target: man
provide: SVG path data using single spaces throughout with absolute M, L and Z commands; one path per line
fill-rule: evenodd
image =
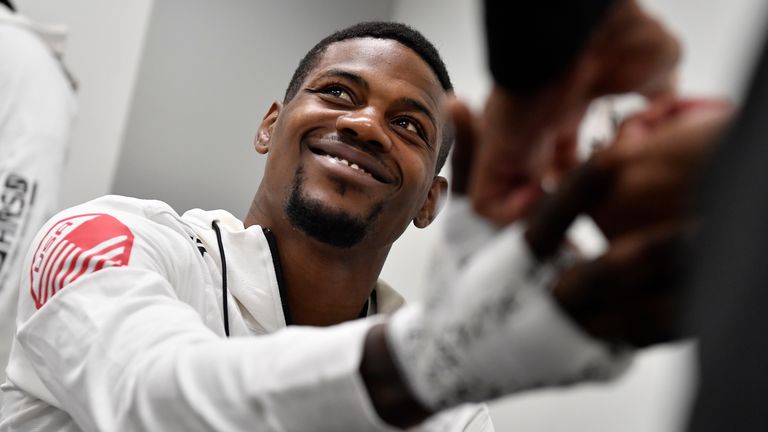
M 613 238 L 607 255 L 563 278 L 590 279 L 580 286 L 615 286 L 631 282 L 636 295 L 622 295 L 605 304 L 607 310 L 622 310 L 618 303 L 633 304 L 676 291 L 688 284 L 687 301 L 672 316 L 687 315 L 684 330 L 699 337 L 699 387 L 687 431 L 763 431 L 768 424 L 762 396 L 768 382 L 764 364 L 768 354 L 761 329 L 766 327 L 765 215 L 765 113 L 767 96 L 768 54 L 763 48 L 743 111 L 715 153 L 712 148 L 733 114 L 724 104 L 663 102 L 652 108 L 651 122 L 632 120 L 623 129 L 615 146 L 579 170 L 578 181 L 567 183 L 562 187 L 580 189 L 582 200 L 563 213 L 586 211 L 605 222 Z M 581 115 L 583 103 L 608 89 L 636 87 L 652 95 L 667 87 L 657 74 L 637 73 L 666 67 L 676 55 L 676 43 L 632 0 L 598 0 L 562 1 L 542 7 L 532 2 L 517 4 L 485 0 L 492 74 L 497 84 L 486 106 L 480 153 L 475 164 L 472 199 L 476 210 L 496 221 L 514 220 L 529 210 L 537 189 L 536 182 L 546 170 L 532 168 L 531 160 L 540 150 L 555 147 L 552 131 L 567 130 L 570 122 L 561 119 Z M 692 220 L 698 228 L 691 251 L 683 254 L 662 246 L 680 232 L 669 227 L 689 225 Z M 587 291 L 557 292 L 560 304 L 578 320 L 582 303 L 589 305 Z M 583 327 L 593 334 L 605 338 L 620 329 L 616 316 Z M 624 56 L 606 55 L 606 48 L 626 45 L 641 63 L 626 62 Z M 512 53 L 540 67 L 513 69 L 504 60 Z M 637 269 L 648 270 L 648 264 L 664 267 L 662 280 L 645 277 Z M 690 212 L 694 188 L 703 190 L 703 211 Z M 628 315 L 622 321 L 638 329 L 648 329 L 647 320 Z M 681 261 L 690 265 L 686 268 L 665 266 L 662 261 Z M 531 113 L 524 123 L 512 117 L 517 112 Z M 564 104 L 561 95 L 571 95 L 572 104 Z M 519 38 L 535 32 L 542 37 Z
M 58 209 L 58 191 L 68 145 L 71 126 L 76 110 L 74 90 L 60 61 L 65 33 L 58 28 L 39 25 L 16 13 L 11 3 L 3 1 L 0 5 L 0 67 L 0 353 L 0 364 L 3 376 L 13 334 L 21 262 L 37 229 Z
M 409 223 L 425 228 L 436 217 L 447 182 L 436 174 L 445 160 L 452 139 L 444 103 L 452 85 L 436 51 L 421 35 L 402 25 L 370 22 L 337 32 L 320 42 L 301 62 L 281 103 L 273 102 L 258 131 L 254 147 L 268 158 L 265 171 L 244 224 L 226 212 L 193 210 L 179 216 L 164 203 L 108 196 L 65 211 L 50 220 L 38 234 L 24 264 L 17 332 L 4 391 L 2 430 L 380 430 L 418 425 L 435 412 L 449 410 L 418 427 L 428 430 L 493 430 L 484 408 L 461 403 L 481 401 L 527 388 L 614 376 L 626 363 L 626 351 L 588 336 L 563 315 L 546 291 L 558 268 L 529 253 L 520 225 L 494 232 L 482 250 L 458 238 L 447 258 L 444 284 L 426 303 L 402 309 L 389 321 L 375 313 L 391 313 L 403 301 L 377 277 L 390 248 Z M 489 258 L 509 255 L 512 266 Z

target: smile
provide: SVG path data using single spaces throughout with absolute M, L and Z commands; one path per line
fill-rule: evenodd
M 337 162 L 347 166 L 352 169 L 356 170 L 370 177 L 374 177 L 372 175 L 363 168 L 358 166 L 356 163 L 351 163 L 345 159 L 340 158 L 338 157 L 325 154 L 324 157 L 331 159 Z
M 314 140 L 306 144 L 309 151 L 334 165 L 343 167 L 380 183 L 389 184 L 395 183 L 395 178 L 384 164 L 377 158 L 367 152 L 360 149 L 355 146 L 333 138 L 323 138 L 325 139 Z

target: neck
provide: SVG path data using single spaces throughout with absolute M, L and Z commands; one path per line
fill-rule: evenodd
M 245 220 L 245 226 L 259 225 L 272 231 L 276 240 L 278 256 L 281 264 L 284 287 L 293 324 L 302 325 L 327 326 L 358 318 L 364 306 L 375 286 L 390 247 L 367 248 L 363 245 L 342 249 L 327 245 L 309 237 L 301 231 L 289 224 L 284 217 L 271 217 L 254 201 Z

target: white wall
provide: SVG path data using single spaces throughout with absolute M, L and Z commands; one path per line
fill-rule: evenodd
M 43 22 L 66 24 L 70 29 L 67 47 L 64 57 L 66 63 L 80 84 L 78 93 L 79 111 L 72 133 L 68 164 L 64 174 L 61 203 L 65 207 L 105 194 L 110 191 L 120 149 L 142 51 L 146 26 L 153 4 L 153 0 L 134 0 L 122 2 L 108 2 L 93 0 L 48 1 L 44 0 L 15 0 L 17 9 L 35 20 Z
M 618 382 L 600 386 L 581 386 L 570 389 L 533 392 L 503 399 L 490 405 L 493 416 L 498 431 L 534 432 L 668 432 L 679 431 L 684 423 L 692 384 L 693 365 L 691 361 L 692 349 L 690 345 L 677 345 L 657 348 L 640 355 L 631 370 Z M 768 3 L 761 0 L 646 0 L 647 5 L 673 27 L 681 38 L 686 51 L 680 70 L 680 87 L 684 94 L 725 96 L 738 101 L 743 79 L 754 50 L 761 40 L 760 33 Z M 458 94 L 465 97 L 476 107 L 488 88 L 487 74 L 484 69 L 479 8 L 477 0 L 396 0 L 393 18 L 414 25 L 434 41 L 446 59 Z M 415 272 L 421 267 L 426 253 L 415 237 L 405 237 L 392 261 Z M 407 254 L 409 250 L 418 251 L 407 260 L 398 254 Z M 393 264 L 392 275 L 399 274 Z
M 149 26 L 146 45 L 119 165 L 114 182 L 113 192 L 125 195 L 160 199 L 167 202 L 180 212 L 196 207 L 211 209 L 223 208 L 240 217 L 244 217 L 262 175 L 265 158 L 254 151 L 253 139 L 264 114 L 274 100 L 281 100 L 290 78 L 301 57 L 318 41 L 335 30 L 365 20 L 386 19 L 390 14 L 391 2 L 374 0 L 274 1 L 230 0 L 164 0 L 156 3 Z

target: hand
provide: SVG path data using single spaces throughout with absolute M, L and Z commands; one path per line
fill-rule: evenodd
M 729 123 L 733 112 L 732 106 L 724 100 L 683 100 L 661 104 L 628 119 L 621 126 L 613 144 L 595 154 L 592 159 L 596 180 L 600 178 L 608 186 L 594 184 L 590 187 L 605 190 L 605 196 L 588 212 L 609 239 L 630 231 L 663 223 L 680 222 L 690 216 L 694 187 L 720 136 Z
M 537 255 L 544 256 L 555 250 L 574 218 L 582 213 L 590 214 L 609 240 L 629 231 L 664 223 L 680 223 L 687 217 L 694 184 L 715 143 L 732 117 L 732 106 L 723 100 L 684 100 L 658 104 L 630 118 L 623 123 L 613 144 L 597 152 L 585 163 L 568 176 L 554 196 L 542 201 L 538 214 L 531 219 L 528 236 Z
M 591 159 L 565 180 L 553 197 L 545 200 L 536 215 L 531 219 L 526 237 L 536 255 L 541 258 L 548 256 L 559 247 L 564 233 L 575 217 L 582 212 L 590 213 L 610 240 L 607 252 L 597 259 L 576 264 L 562 273 L 552 292 L 561 307 L 587 332 L 596 338 L 620 341 L 638 347 L 670 340 L 676 336 L 677 303 L 679 299 L 681 246 L 696 224 L 696 218 L 689 210 L 688 200 L 693 194 L 693 185 L 700 174 L 700 168 L 731 116 L 731 106 L 721 101 L 701 101 L 679 101 L 655 107 L 624 122 L 613 145 L 596 153 Z
M 643 11 L 635 1 L 626 0 L 619 3 L 602 22 L 574 64 L 560 79 L 534 94 L 525 98 L 510 94 L 498 86 L 494 87 L 487 101 L 479 130 L 480 144 L 468 188 L 468 192 L 478 213 L 500 225 L 519 219 L 528 213 L 541 194 L 540 184 L 545 173 L 556 179 L 576 162 L 574 149 L 578 126 L 589 104 L 595 97 L 607 94 L 636 91 L 655 99 L 668 98 L 674 87 L 674 67 L 679 57 L 679 46 L 675 38 L 653 18 Z

